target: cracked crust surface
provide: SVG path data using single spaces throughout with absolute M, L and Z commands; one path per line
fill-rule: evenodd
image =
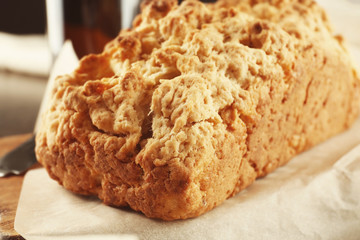
M 195 217 L 213 208 L 249 185 L 257 178 L 264 176 L 287 162 L 295 155 L 349 127 L 358 115 L 360 81 L 354 69 L 340 37 L 334 37 L 324 12 L 311 0 L 220 0 L 214 4 L 205 4 L 192 0 L 185 1 L 179 6 L 176 1 L 164 0 L 152 0 L 143 2 L 142 12 L 135 20 L 132 30 L 123 30 L 118 37 L 107 45 L 102 54 L 86 56 L 80 61 L 80 65 L 72 74 L 58 77 L 49 108 L 44 115 L 43 125 L 37 135 L 36 155 L 51 176 L 66 188 L 77 193 L 97 196 L 107 204 L 118 206 L 129 206 L 149 217 L 169 220 Z

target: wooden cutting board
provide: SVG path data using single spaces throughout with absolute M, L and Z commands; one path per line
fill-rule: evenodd
M 11 176 L 3 178 L 0 178 L 0 239 L 12 240 L 23 239 L 14 229 L 14 221 L 21 188 L 23 180 L 23 175 L 19 176 Z M 2 156 L 6 153 L 22 143 L 31 137 L 31 134 L 25 134 L 23 135 L 18 135 L 0 138 L 0 156 Z

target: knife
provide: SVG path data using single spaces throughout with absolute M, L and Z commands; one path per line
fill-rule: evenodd
M 35 147 L 35 135 L 34 135 L 18 147 L 8 153 L 1 158 L 0 159 L 0 177 L 4 177 L 9 175 L 12 174 L 18 175 L 23 173 L 24 172 L 34 164 L 37 162 L 35 155 L 34 149 Z

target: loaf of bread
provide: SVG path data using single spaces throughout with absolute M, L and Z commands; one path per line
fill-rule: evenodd
M 102 54 L 84 56 L 75 72 L 57 78 L 50 105 L 43 117 L 43 124 L 36 137 L 36 152 L 38 159 L 47 170 L 50 176 L 71 191 L 81 194 L 98 196 L 104 203 L 114 206 L 129 206 L 149 217 L 170 220 L 195 217 L 208 211 L 251 184 L 257 178 L 262 177 L 284 164 L 297 154 L 348 128 L 358 116 L 360 97 L 360 81 L 340 36 L 334 36 L 324 12 L 313 0 L 220 0 L 216 3 L 206 4 L 193 0 L 183 1 L 179 6 L 176 0 L 148 0 L 143 2 L 141 12 L 134 21 L 132 29 L 121 31 L 118 37 L 108 44 Z

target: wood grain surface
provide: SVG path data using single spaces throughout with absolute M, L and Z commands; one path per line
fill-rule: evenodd
M 14 221 L 21 188 L 23 180 L 23 175 L 19 176 L 11 176 L 3 178 L 0 178 L 0 240 L 8 240 L 23 239 L 14 229 Z M 0 156 L 4 156 L 3 155 L 31 137 L 31 134 L 23 134 L 25 135 L 20 135 L 5 137 L 0 138 Z

